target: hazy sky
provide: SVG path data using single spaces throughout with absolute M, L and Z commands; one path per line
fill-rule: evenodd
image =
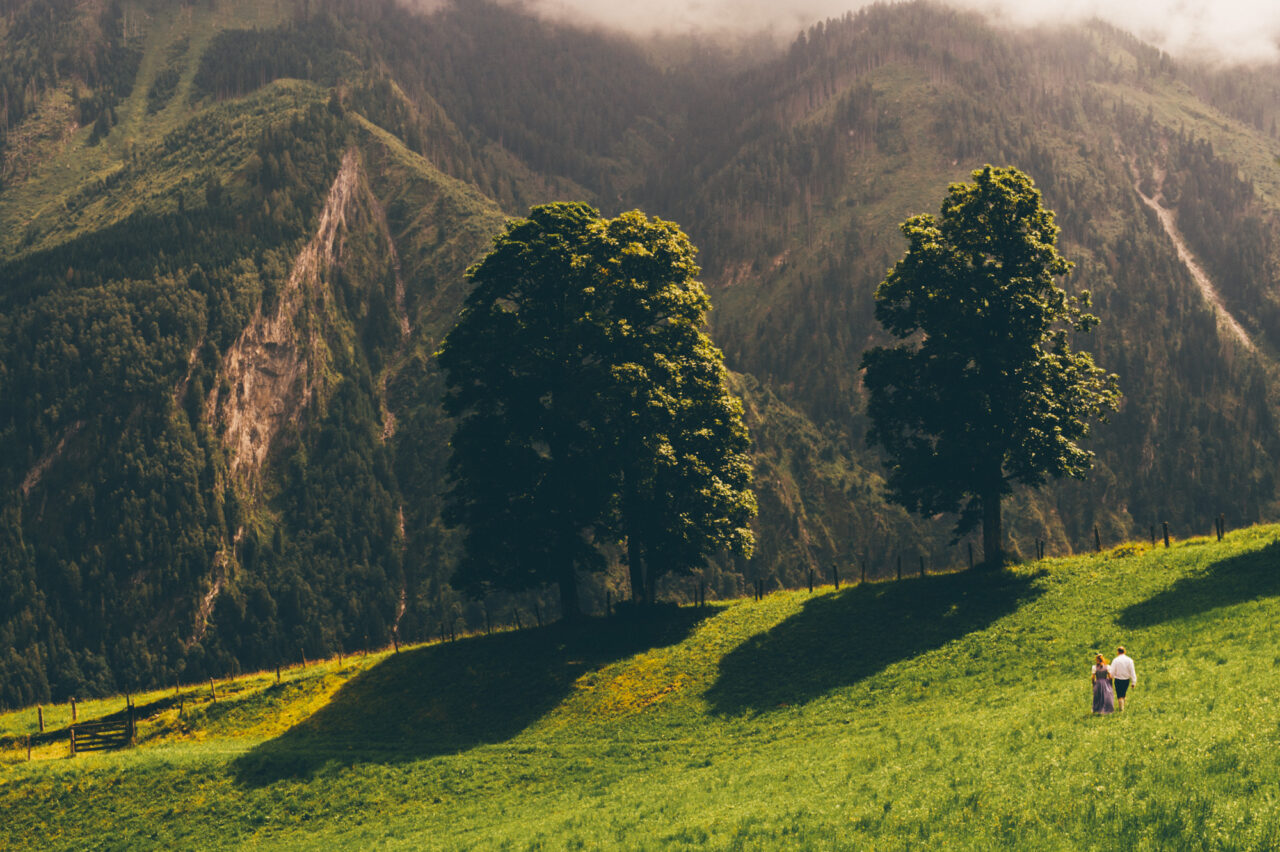
M 953 0 L 952 5 L 988 12 L 997 20 L 1022 24 L 1040 24 L 1058 20 L 1077 21 L 1097 16 L 1179 56 L 1223 59 L 1237 62 L 1280 61 L 1280 0 Z M 852 0 L 625 0 L 526 0 L 521 4 L 581 23 L 595 22 L 635 31 L 731 30 L 741 32 L 772 28 L 788 36 L 814 22 L 866 4 Z

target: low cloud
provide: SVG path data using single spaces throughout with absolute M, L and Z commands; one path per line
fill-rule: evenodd
M 1177 56 L 1239 63 L 1280 62 L 1280 4 L 1274 0 L 957 0 L 952 5 L 984 12 L 994 21 L 1029 26 L 1083 21 L 1097 16 Z M 770 30 L 787 37 L 815 22 L 867 4 L 846 0 L 796 0 L 777 2 L 766 0 L 651 0 L 641 3 L 620 3 L 615 0 L 528 0 L 520 5 L 560 19 L 642 33 L 724 32 L 742 34 Z

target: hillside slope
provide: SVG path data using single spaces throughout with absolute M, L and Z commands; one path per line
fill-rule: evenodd
M 953 518 L 913 519 L 884 499 L 880 457 L 868 447 L 858 356 L 883 338 L 873 316 L 873 289 L 903 247 L 895 225 L 911 213 L 936 209 L 947 184 L 986 162 L 1017 164 L 1035 178 L 1063 228 L 1064 252 L 1078 264 L 1066 286 L 1091 290 L 1103 325 L 1079 344 L 1120 375 L 1125 407 L 1094 439 L 1099 465 L 1090 479 L 1017 494 L 1008 509 L 1008 551 L 1026 556 L 1041 539 L 1058 555 L 1133 536 L 1165 520 L 1179 533 L 1277 517 L 1280 198 L 1273 69 L 1208 69 L 1180 63 L 1102 24 L 1050 32 L 1011 32 L 929 2 L 880 5 L 811 27 L 783 52 L 646 44 L 532 17 L 506 5 L 460 0 L 421 14 L 389 0 L 56 3 L 10 0 L 0 16 L 0 393 L 0 549 L 0 706 L 99 694 L 274 665 L 485 624 L 486 609 L 553 612 L 540 594 L 467 601 L 448 585 L 459 540 L 439 519 L 449 432 L 432 355 L 465 293 L 462 275 L 506 217 L 553 198 L 587 198 L 609 215 L 632 205 L 679 222 L 698 244 L 715 307 L 712 330 L 736 374 L 756 444 L 760 547 L 749 562 L 711 561 L 697 578 L 725 597 L 763 580 L 771 589 L 839 571 L 889 577 L 899 564 L 964 565 L 968 541 L 952 541 Z M 582 586 L 583 607 L 597 612 L 629 592 L 618 562 Z M 684 578 L 660 591 L 686 600 L 697 581 Z
M 578 628 L 527 629 L 316 664 L 216 685 L 218 701 L 210 703 L 207 683 L 173 690 L 138 696 L 140 745 L 129 752 L 64 759 L 66 741 L 37 746 L 26 764 L 23 738 L 36 724 L 34 708 L 0 716 L 5 771 L 0 777 L 0 842 L 7 846 L 172 848 L 385 846 L 391 848 L 726 848 L 994 848 L 1110 848 L 1270 848 L 1280 839 L 1275 753 L 1280 744 L 1274 627 L 1280 608 L 1275 569 L 1280 526 L 1232 532 L 1223 543 L 1197 538 L 1154 549 L 1131 544 L 1101 554 L 1033 563 L 1003 575 L 943 575 L 667 610 L 656 623 L 598 619 Z M 1088 669 L 1095 650 L 1109 653 L 1122 641 L 1137 661 L 1139 682 L 1123 715 L 1092 717 Z M 119 698 L 80 706 L 82 719 L 120 710 Z M 69 721 L 64 705 L 44 710 L 51 731 Z

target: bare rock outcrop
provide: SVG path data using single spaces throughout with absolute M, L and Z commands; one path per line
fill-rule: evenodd
M 349 220 L 360 200 L 362 185 L 359 158 L 353 149 L 346 153 L 322 211 L 316 233 L 299 254 L 271 314 L 263 313 L 261 306 L 223 360 L 219 385 L 210 392 L 208 409 L 219 426 L 229 452 L 232 477 L 241 485 L 252 488 L 275 439 L 287 424 L 296 421 L 325 381 L 326 358 L 323 343 L 306 306 L 323 302 L 326 297 L 328 272 L 341 258 Z

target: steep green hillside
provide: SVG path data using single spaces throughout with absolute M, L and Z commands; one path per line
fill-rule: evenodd
M 1080 345 L 1121 376 L 1125 405 L 1094 441 L 1100 465 L 1090 480 L 1017 495 L 1007 511 L 1010 552 L 1028 555 L 1040 539 L 1059 555 L 1132 536 L 1166 519 L 1177 533 L 1206 530 L 1221 512 L 1235 525 L 1277 516 L 1278 192 L 1273 69 L 1210 69 L 1180 63 L 1102 24 L 1050 33 L 1015 33 L 927 2 L 875 7 L 812 27 L 784 50 L 730 54 L 714 47 L 644 44 L 547 21 L 487 0 L 458 0 L 425 13 L 388 0 L 52 3 L 0 0 L 0 429 L 0 705 L 101 694 L 357 650 L 484 624 L 487 610 L 555 617 L 543 596 L 466 601 L 448 585 L 460 538 L 439 520 L 449 436 L 433 354 L 464 295 L 462 275 L 505 218 L 547 199 L 585 198 L 609 214 L 634 206 L 679 222 L 698 244 L 715 307 L 712 330 L 735 372 L 756 444 L 760 547 L 749 562 L 712 561 L 698 579 L 726 597 L 762 579 L 770 589 L 839 571 L 889 577 L 899 564 L 963 565 L 968 541 L 952 542 L 952 518 L 913 519 L 883 499 L 880 460 L 866 445 L 858 356 L 882 338 L 871 311 L 874 287 L 902 250 L 897 222 L 938 205 L 948 183 L 989 161 L 1032 173 L 1063 226 L 1064 252 L 1078 264 L 1067 287 L 1092 290 L 1102 327 Z M 582 585 L 583 607 L 597 613 L 629 592 L 619 557 L 607 575 Z M 695 581 L 676 580 L 660 593 L 687 601 Z
M 585 625 L 495 633 L 287 670 L 217 683 L 214 704 L 207 684 L 137 696 L 140 745 L 126 752 L 64 759 L 66 742 L 37 743 L 27 764 L 24 736 L 36 727 L 35 708 L 1 716 L 0 845 L 19 848 L 335 848 L 908 848 L 1158 848 L 1259 849 L 1280 842 L 1277 709 L 1278 526 L 1232 532 L 1223 543 L 1195 538 L 1154 549 L 1132 543 L 1098 555 L 1046 560 L 1000 575 L 960 573 L 833 589 L 829 587 L 668 611 L 656 623 L 595 619 Z M 1125 713 L 1101 718 L 1089 714 L 1091 655 L 1123 642 L 1137 661 L 1138 682 Z M 81 719 L 118 711 L 123 698 L 80 705 Z M 69 722 L 66 705 L 44 709 L 51 733 Z

